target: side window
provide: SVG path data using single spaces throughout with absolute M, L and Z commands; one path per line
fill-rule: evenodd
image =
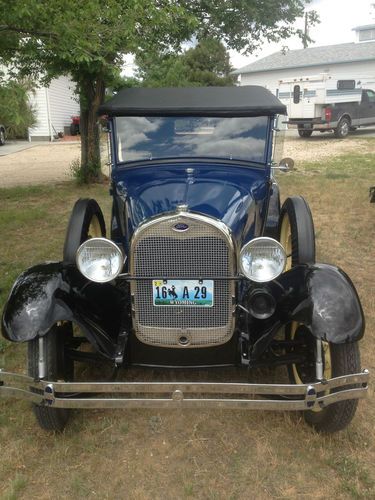
M 371 90 L 367 90 L 364 92 L 366 92 L 368 99 L 369 102 L 371 103 L 375 103 L 375 92 Z
M 298 104 L 300 101 L 300 87 L 299 85 L 295 85 L 293 91 L 293 102 L 294 104 Z
M 337 83 L 337 89 L 342 90 L 346 90 L 355 89 L 355 80 L 338 80 Z

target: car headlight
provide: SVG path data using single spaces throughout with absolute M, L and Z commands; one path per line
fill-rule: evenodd
M 88 279 L 95 282 L 102 283 L 109 282 L 118 276 L 123 268 L 124 256 L 119 247 L 113 242 L 104 238 L 92 238 L 82 243 L 77 251 L 76 258 L 77 266 L 81 273 Z
M 278 277 L 283 272 L 286 261 L 286 255 L 284 249 L 280 243 L 273 239 L 268 237 L 259 237 L 244 245 L 240 253 L 240 268 L 243 274 L 249 279 L 256 282 L 268 282 Z

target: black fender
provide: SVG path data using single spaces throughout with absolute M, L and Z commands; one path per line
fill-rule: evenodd
M 365 328 L 365 321 L 363 312 L 357 292 L 352 282 L 345 272 L 339 268 L 331 265 L 318 263 L 311 265 L 300 265 L 293 268 L 279 277 L 276 283 L 272 285 L 276 294 L 276 288 L 281 286 L 284 291 L 278 301 L 277 315 L 282 319 L 283 323 L 290 321 L 297 321 L 307 326 L 315 338 L 336 344 L 347 343 L 359 340 L 363 337 Z
M 61 321 L 72 321 L 78 324 L 94 347 L 107 357 L 115 357 L 116 340 L 123 326 L 125 314 L 128 309 L 125 303 L 129 295 L 119 287 L 111 283 L 101 284 L 90 282 L 73 266 L 60 262 L 37 265 L 28 269 L 19 276 L 12 289 L 4 309 L 1 326 L 3 336 L 7 339 L 14 342 L 22 342 L 29 341 L 39 336 L 44 336 L 55 323 Z

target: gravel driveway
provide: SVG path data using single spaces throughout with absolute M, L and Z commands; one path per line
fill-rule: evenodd
M 40 184 L 58 181 L 67 181 L 70 177 L 70 165 L 72 161 L 79 158 L 80 154 L 80 143 L 61 143 L 40 145 L 4 156 L 0 156 L 0 187 L 7 187 L 23 185 Z
M 42 184 L 71 179 L 70 166 L 72 162 L 80 157 L 80 142 L 63 142 L 59 143 L 48 143 L 0 157 L 0 187 L 9 187 L 23 185 Z M 368 153 L 374 151 L 373 142 L 365 139 L 366 135 L 359 131 L 343 140 L 336 140 L 332 134 L 315 134 L 309 139 L 300 139 L 293 130 L 286 133 L 284 148 L 284 157 L 292 157 L 298 167 L 298 162 L 303 160 L 320 161 L 329 157 L 354 152 Z M 103 159 L 106 155 L 106 147 L 104 143 L 103 148 Z
M 366 137 L 370 138 L 374 134 L 370 133 L 370 129 L 364 129 L 355 132 L 342 140 L 336 139 L 333 133 L 321 133 L 317 132 L 307 139 L 301 139 L 293 130 L 286 133 L 284 145 L 284 157 L 292 157 L 298 167 L 298 162 L 305 160 L 312 161 L 320 161 L 330 157 L 342 155 L 350 153 L 361 153 L 365 154 L 374 152 L 374 141 L 366 139 Z

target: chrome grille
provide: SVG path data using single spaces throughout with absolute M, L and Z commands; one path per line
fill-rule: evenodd
M 183 213 L 172 216 L 165 216 L 141 226 L 133 238 L 131 252 L 131 274 L 140 277 L 149 277 L 150 280 L 132 281 L 133 317 L 136 334 L 140 340 L 148 344 L 173 347 L 199 347 L 220 344 L 229 340 L 233 331 L 233 306 L 234 284 L 229 280 L 214 280 L 214 303 L 213 307 L 165 306 L 153 306 L 152 279 L 172 277 L 177 279 L 187 277 L 195 279 L 219 276 L 223 277 L 233 275 L 234 271 L 234 253 L 230 236 L 226 226 L 203 216 Z M 176 231 L 174 226 L 179 223 L 189 225 L 186 231 Z M 179 341 L 183 336 L 189 343 L 182 346 Z

